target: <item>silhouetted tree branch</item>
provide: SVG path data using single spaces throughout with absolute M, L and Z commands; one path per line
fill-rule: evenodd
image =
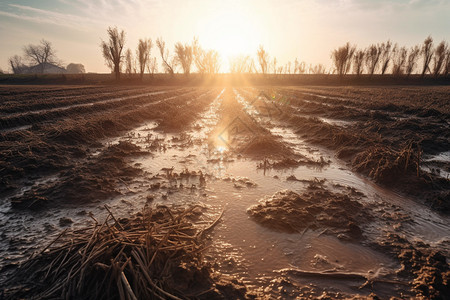
M 190 73 L 191 68 L 193 61 L 193 47 L 189 45 L 188 44 L 184 45 L 179 42 L 175 45 L 175 59 L 176 63 L 180 65 L 185 75 L 188 76 Z
M 421 53 L 423 57 L 423 61 L 422 74 L 421 72 L 422 77 L 425 75 L 428 70 L 429 72 L 429 65 L 431 61 L 433 54 L 432 47 L 433 49 L 433 40 L 430 35 L 424 41 L 424 42 L 421 49 Z
M 269 59 L 269 55 L 268 54 L 264 49 L 262 45 L 260 45 L 258 50 L 257 53 L 258 62 L 260 66 L 262 75 L 263 74 L 266 74 L 268 70 Z
M 133 59 L 131 50 L 128 48 L 125 53 L 125 74 L 130 75 L 133 71 Z
M 14 74 L 22 74 L 23 72 L 27 67 L 22 61 L 22 57 L 21 57 L 17 55 L 12 56 L 14 57 L 10 57 L 8 61 L 10 65 L 11 69 Z
M 355 46 L 351 46 L 349 42 L 348 41 L 345 45 L 333 51 L 331 56 L 337 72 L 340 76 L 347 74 L 350 69 L 352 61 L 352 58 L 356 49 L 356 47 Z
M 108 38 L 108 42 L 102 41 L 101 43 L 102 53 L 105 60 L 106 64 L 115 74 L 116 81 L 120 79 L 121 65 L 123 58 L 122 53 L 125 42 L 125 34 L 123 30 L 119 31 L 116 27 L 109 27 L 107 30 Z
M 360 75 L 363 73 L 363 65 L 365 58 L 365 51 L 363 50 L 359 50 L 355 52 L 353 59 L 353 65 L 355 74 Z
M 393 55 L 393 60 L 392 58 L 393 63 L 392 70 L 392 74 L 398 76 L 398 75 L 402 75 L 404 72 L 404 67 L 407 59 L 407 55 L 408 55 L 406 47 L 400 47 L 400 48 L 396 45 L 394 46 Z
M 153 76 L 154 74 L 158 72 L 158 66 L 157 62 L 156 57 L 152 57 L 154 58 L 151 58 L 147 66 L 147 69 L 149 73 Z
M 368 74 L 372 75 L 375 73 L 379 63 L 380 59 L 381 52 L 382 50 L 380 45 L 371 44 L 366 50 L 365 57 L 365 66 L 366 64 Z
M 56 64 L 57 62 L 55 51 L 52 46 L 50 42 L 42 38 L 39 45 L 34 45 L 30 44 L 26 46 L 22 49 L 24 50 L 25 58 L 29 60 L 31 64 L 37 65 L 39 69 L 39 73 L 43 73 L 48 64 L 53 63 L 51 64 Z
M 250 62 L 250 58 L 249 56 L 239 55 L 238 56 L 232 57 L 230 60 L 230 72 L 233 73 L 243 73 L 247 72 L 248 68 L 249 60 Z
M 440 74 L 442 69 L 443 69 L 445 60 L 446 58 L 448 47 L 447 43 L 443 40 L 436 48 L 434 52 L 433 63 L 433 74 L 436 78 Z
M 418 46 L 415 46 L 410 49 L 406 65 L 406 73 L 408 76 L 413 72 L 417 65 L 417 59 L 420 53 L 420 50 Z
M 148 66 L 150 62 L 150 58 L 151 50 L 153 46 L 152 41 L 151 39 L 139 39 L 138 46 L 136 50 L 136 54 L 137 60 L 139 67 L 140 77 L 141 81 L 142 81 L 145 70 Z
M 444 63 L 443 73 L 441 73 L 445 76 L 449 74 L 450 72 L 450 50 L 449 48 L 446 52 L 446 57 Z
M 172 76 L 174 75 L 174 60 L 170 58 L 168 49 L 166 49 L 165 42 L 161 39 L 163 38 L 159 38 L 156 40 L 156 44 L 160 51 L 160 53 L 164 69 L 168 73 Z
M 384 75 L 387 70 L 389 66 L 389 64 L 392 58 L 391 56 L 392 48 L 392 43 L 389 39 L 386 43 L 382 43 L 380 49 L 380 54 L 381 70 L 381 74 Z

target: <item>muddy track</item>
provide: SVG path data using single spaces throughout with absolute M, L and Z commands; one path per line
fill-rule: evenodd
M 438 100 L 424 111 L 419 111 L 414 107 L 416 103 L 412 104 L 408 110 L 404 108 L 409 102 L 404 100 L 395 106 L 402 112 L 389 109 L 390 105 L 383 99 L 375 99 L 369 103 L 359 99 L 344 99 L 340 97 L 317 94 L 302 90 L 296 91 L 272 90 L 268 89 L 259 91 L 253 90 L 246 91 L 252 100 L 261 92 L 274 97 L 286 107 L 289 107 L 284 115 L 290 124 L 297 127 L 295 131 L 311 143 L 320 145 L 336 151 L 338 157 L 350 163 L 356 170 L 380 183 L 396 188 L 398 191 L 409 194 L 441 211 L 449 211 L 448 195 L 450 163 L 434 158 L 437 154 L 446 156 L 450 145 L 449 125 L 445 106 L 441 106 L 444 99 Z M 416 112 L 413 117 L 405 117 L 405 111 L 409 114 Z M 318 95 L 315 100 L 311 100 L 312 95 Z
M 435 232 L 429 235 L 431 237 L 434 233 L 441 232 L 442 235 L 445 231 L 445 216 L 443 219 L 437 214 L 429 212 L 421 203 L 413 205 L 410 199 L 397 202 L 398 200 L 393 201 L 392 195 L 385 194 L 381 196 L 374 194 L 382 200 L 380 207 L 364 208 L 362 212 L 367 211 L 370 215 L 363 218 L 370 223 L 369 227 L 362 226 L 360 229 L 348 227 L 349 233 L 359 235 L 362 231 L 373 249 L 381 249 L 384 251 L 390 251 L 395 258 L 398 255 L 403 266 L 404 274 L 409 274 L 416 277 L 422 270 L 418 273 L 408 267 L 410 262 L 404 262 L 401 258 L 401 254 L 404 250 L 399 249 L 407 249 L 411 247 L 417 252 L 425 251 L 422 255 L 429 255 L 431 247 L 427 245 L 423 248 L 420 244 L 412 246 L 418 232 L 424 232 L 423 228 L 429 228 L 424 231 Z M 317 226 L 318 218 L 313 218 L 313 227 L 306 225 L 314 211 L 322 211 L 320 220 L 330 220 L 325 216 L 327 208 L 323 207 L 317 210 L 307 205 L 301 197 L 299 200 L 284 200 L 275 194 L 272 199 L 265 200 L 263 206 L 255 207 L 250 210 L 252 216 L 255 216 L 256 220 L 262 224 L 269 227 L 289 232 L 296 228 L 296 226 L 306 226 L 310 229 Z M 257 102 L 258 95 L 260 95 L 259 91 L 251 90 L 239 90 L 238 92 L 246 96 L 240 98 L 250 106 L 256 109 L 253 113 L 255 117 L 266 121 L 260 123 L 266 125 L 268 129 L 273 131 L 272 127 L 281 121 L 289 120 L 286 117 L 286 112 L 289 116 L 293 110 L 288 103 L 284 103 L 286 109 L 285 113 L 280 113 L 277 119 L 277 110 L 271 101 L 262 105 L 253 105 Z M 410 228 L 405 231 L 402 229 L 398 230 L 402 233 L 392 233 L 391 229 L 387 229 L 382 233 L 386 236 L 377 236 L 381 233 L 374 228 L 385 228 L 390 226 L 392 220 L 386 219 L 386 214 L 376 216 L 377 222 L 372 218 L 380 211 L 389 211 L 393 202 L 400 206 L 394 209 L 400 214 L 394 218 L 404 226 L 410 221 L 422 225 L 414 226 L 414 229 Z M 326 168 L 335 169 L 334 165 L 343 163 L 332 159 L 330 167 L 325 166 L 323 173 L 324 179 L 324 183 L 319 179 L 315 184 L 308 189 L 313 191 L 316 196 L 323 192 L 321 185 L 328 181 L 331 177 L 339 185 L 346 184 L 345 180 L 342 182 L 338 177 L 327 175 Z M 324 277 L 319 273 L 300 270 L 300 274 L 308 274 L 300 276 L 300 278 L 294 278 L 297 276 L 288 276 L 282 279 L 287 280 L 287 284 L 281 284 L 281 287 L 276 284 L 273 286 L 276 288 L 285 288 L 287 293 L 289 291 L 296 295 L 293 288 L 298 280 L 303 281 L 305 276 L 311 275 L 312 276 Z M 435 287 L 437 290 L 436 294 L 426 292 L 422 292 L 422 287 L 433 284 L 430 282 L 426 282 L 416 279 L 415 288 L 418 294 L 430 296 L 431 295 L 447 295 L 445 284 L 442 286 L 439 282 Z M 437 275 L 426 275 L 431 277 L 442 278 L 438 271 L 441 267 L 448 272 L 448 265 L 444 260 L 442 265 L 433 270 L 435 262 L 431 261 L 428 266 Z M 399 285 L 410 285 L 403 279 L 399 280 L 381 279 L 386 283 L 390 282 L 394 285 L 396 281 Z M 341 216 L 341 218 L 345 216 L 345 212 L 337 213 L 338 210 L 346 205 L 341 203 L 337 208 L 333 208 L 333 212 Z M 398 235 L 406 234 L 408 236 L 407 240 L 403 240 L 397 244 Z M 352 217 L 357 217 L 358 211 L 347 207 L 346 210 L 352 211 Z M 448 255 L 449 251 L 448 247 L 444 246 L 445 243 L 439 246 L 443 246 L 444 256 Z M 323 202 L 327 197 L 325 193 L 325 195 L 311 203 Z M 294 176 L 287 179 L 300 182 L 306 182 Z M 334 225 L 340 227 L 347 222 L 343 219 Z M 367 205 L 364 195 L 358 202 L 363 203 L 363 205 Z M 301 130 L 296 131 L 299 136 L 307 137 L 308 135 L 303 134 Z M 360 189 L 370 194 L 366 187 L 359 186 Z M 351 186 L 356 187 L 355 183 L 360 179 L 352 180 Z M 267 108 L 272 109 L 272 114 L 267 114 Z M 334 201 L 338 201 L 340 196 L 333 196 Z M 437 187 L 433 184 L 432 188 L 438 190 L 442 187 Z M 303 206 L 306 206 L 306 212 L 302 212 Z M 364 224 L 364 222 L 359 221 L 354 224 Z M 340 276 L 336 272 L 330 276 Z M 445 272 L 443 281 L 448 277 Z M 303 121 L 307 123 L 308 119 L 304 117 Z M 301 145 L 305 141 L 297 140 Z M 300 196 L 307 199 L 310 196 Z M 353 274 L 344 273 L 351 277 Z M 374 238 L 374 236 L 369 237 L 373 234 L 378 237 Z M 336 295 L 329 295 L 333 297 L 339 297 Z M 251 112 L 251 107 L 246 110 Z M 386 291 L 391 288 L 386 286 Z M 282 133 L 286 136 L 286 130 Z M 367 276 L 367 282 L 371 281 Z M 435 220 L 430 222 L 430 218 Z M 328 228 L 328 232 L 333 229 Z M 292 125 L 299 124 L 294 122 Z M 386 247 L 380 245 L 389 245 Z M 288 218 L 292 217 L 292 221 Z M 339 167 L 341 168 L 345 169 L 345 167 Z M 357 187 L 357 194 L 359 192 Z M 367 196 L 370 198 L 374 196 Z M 320 293 L 315 295 L 319 296 Z M 284 140 L 289 141 L 286 138 Z M 298 220 L 304 220 L 301 222 Z M 318 143 L 319 145 L 324 144 Z M 363 284 L 360 288 L 364 286 Z
M 410 89 L 401 89 L 400 95 L 397 89 L 387 89 L 387 91 L 382 91 L 378 94 L 365 92 L 362 88 L 358 95 L 354 94 L 350 96 L 333 96 L 333 93 L 329 92 L 324 93 L 298 90 L 299 89 L 280 89 L 281 94 L 289 96 L 291 100 L 304 100 L 328 107 L 341 109 L 354 110 L 358 113 L 353 114 L 357 117 L 359 113 L 364 112 L 371 114 L 376 113 L 394 118 L 423 118 L 432 117 L 436 118 L 445 124 L 448 124 L 450 109 L 445 102 L 445 94 L 439 93 L 428 95 L 419 88 L 416 90 Z M 394 99 L 386 100 L 389 96 L 394 97 Z
M 97 101 L 105 101 L 116 98 L 133 96 L 137 92 L 127 90 L 126 91 L 106 92 L 93 92 L 92 94 L 88 94 L 71 96 L 48 98 L 44 100 L 39 98 L 31 103 L 26 101 L 18 103 L 12 103 L 11 107 L 0 107 L 1 116 L 10 115 L 14 115 L 22 113 L 49 110 L 74 105 L 80 105 L 94 103 Z M 164 90 L 147 89 L 149 94 L 159 92 Z M 146 90 L 142 90 L 141 93 L 146 92 Z
M 4 184 L 1 189 L 14 186 L 13 182 L 27 174 L 29 176 L 35 173 L 46 173 L 71 167 L 70 157 L 78 158 L 87 156 L 85 146 L 96 142 L 100 138 L 111 137 L 148 119 L 158 119 L 168 113 L 174 117 L 174 122 L 179 121 L 181 125 L 184 121 L 175 119 L 177 112 L 184 107 L 195 106 L 189 101 L 196 98 L 204 98 L 208 95 L 208 91 L 175 91 L 171 94 L 155 95 L 149 99 L 145 97 L 141 103 L 137 104 L 132 100 L 132 104 L 124 104 L 120 106 L 111 104 L 102 110 L 97 109 L 83 110 L 76 109 L 70 114 L 61 115 L 57 114 L 56 118 L 50 114 L 46 114 L 48 122 L 35 125 L 36 129 L 9 132 L 2 135 L 2 141 L 0 145 L 2 161 L 1 173 Z M 46 163 L 44 168 L 38 163 L 39 159 Z
M 52 120 L 56 118 L 74 115 L 78 115 L 81 113 L 91 113 L 97 111 L 104 111 L 108 109 L 116 109 L 121 106 L 132 105 L 139 106 L 150 102 L 159 101 L 166 99 L 174 99 L 169 96 L 174 95 L 181 96 L 184 90 L 180 89 L 181 90 L 140 93 L 141 94 L 119 97 L 114 97 L 103 100 L 87 101 L 86 103 L 72 104 L 54 108 L 48 109 L 31 110 L 23 113 L 7 114 L 7 116 L 0 119 L 0 126 L 5 131 L 14 131 L 13 127 L 19 127 L 18 130 L 20 130 L 20 126 L 46 121 Z M 188 93 L 189 89 L 185 92 Z

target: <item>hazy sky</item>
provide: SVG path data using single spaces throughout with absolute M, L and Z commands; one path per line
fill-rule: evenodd
M 57 56 L 66 64 L 73 62 L 84 64 L 87 72 L 107 72 L 99 47 L 101 39 L 106 39 L 106 27 L 116 25 L 127 33 L 126 46 L 134 51 L 139 38 L 156 38 L 161 36 L 172 51 L 175 41 L 190 42 L 196 35 L 203 47 L 218 50 L 221 54 L 223 70 L 228 70 L 228 57 L 240 53 L 254 56 L 258 45 L 262 44 L 272 57 L 276 56 L 280 63 L 296 60 L 331 65 L 330 51 L 348 41 L 363 47 L 390 39 L 402 45 L 409 46 L 420 43 L 430 34 L 438 42 L 444 39 L 450 42 L 450 0 L 310 0 L 247 0 L 233 1 L 195 0 L 21 0 L 14 1 L 0 0 L 0 69 L 9 70 L 8 57 L 22 53 L 23 46 L 29 43 L 38 43 L 43 37 L 51 42 L 57 51 Z M 159 55 L 154 47 L 151 56 Z

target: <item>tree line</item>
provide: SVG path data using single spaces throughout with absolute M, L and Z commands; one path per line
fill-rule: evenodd
M 331 52 L 331 56 L 333 64 L 329 70 L 322 64 L 308 65 L 304 62 L 299 62 L 297 58 L 292 65 L 291 60 L 284 65 L 278 67 L 276 57 L 270 59 L 268 54 L 261 45 L 256 54 L 257 62 L 250 56 L 237 56 L 230 61 L 230 73 L 236 73 L 309 74 L 340 74 L 338 75 L 354 74 L 358 75 L 367 74 L 371 75 L 378 74 L 384 75 L 389 73 L 396 76 L 404 75 L 408 76 L 418 71 L 423 77 L 427 74 L 431 74 L 436 77 L 449 75 L 450 69 L 450 49 L 446 41 L 442 41 L 438 45 L 434 46 L 432 37 L 428 36 L 421 45 L 416 45 L 410 48 L 394 44 L 389 40 L 383 43 L 373 44 L 364 49 L 359 49 L 348 42 L 343 46 L 339 47 Z
M 449 75 L 450 69 L 450 49 L 447 41 L 442 41 L 435 46 L 431 36 L 427 36 L 423 43 L 409 48 L 395 44 L 390 41 L 370 45 L 364 49 L 359 49 L 349 42 L 331 52 L 332 67 L 327 69 L 323 64 L 311 65 L 297 59 L 293 62 L 289 61 L 285 65 L 280 65 L 276 57 L 271 58 L 262 45 L 257 49 L 255 58 L 249 55 L 239 55 L 229 59 L 229 71 L 234 74 L 245 73 L 276 74 L 337 74 L 341 76 L 348 74 L 354 74 L 358 75 L 391 74 L 398 76 L 417 73 L 423 76 L 430 74 L 436 77 Z M 107 32 L 107 40 L 101 42 L 100 48 L 106 64 L 115 75 L 116 80 L 120 79 L 121 74 L 139 74 L 142 80 L 145 72 L 152 74 L 158 73 L 158 65 L 156 56 L 151 57 L 152 49 L 156 48 L 164 72 L 172 76 L 179 70 L 187 76 L 191 73 L 194 67 L 199 74 L 217 74 L 221 66 L 220 54 L 215 50 L 201 48 L 197 37 L 189 43 L 176 42 L 173 53 L 161 37 L 153 41 L 149 38 L 139 39 L 135 52 L 129 48 L 125 49 L 126 35 L 124 30 L 120 30 L 116 27 L 108 27 Z M 33 73 L 44 73 L 49 66 L 63 67 L 61 62 L 57 58 L 51 43 L 43 39 L 36 45 L 30 44 L 23 47 L 23 56 L 15 55 L 9 58 L 8 62 L 14 74 Z M 85 73 L 84 65 L 71 63 L 63 70 L 67 73 Z
M 375 74 L 386 74 L 390 68 L 391 74 L 398 76 L 403 75 L 409 76 L 417 70 L 422 77 L 428 73 L 436 77 L 449 75 L 450 69 L 450 49 L 446 41 L 442 41 L 434 47 L 432 36 L 428 36 L 421 45 L 416 45 L 408 49 L 407 47 L 394 44 L 390 41 L 371 45 L 365 49 L 359 49 L 348 42 L 345 45 L 333 50 L 331 56 L 336 73 L 340 75 L 344 75 L 352 72 L 357 75 L 366 74 L 372 75 Z
M 153 75 L 158 71 L 158 67 L 156 57 L 151 57 L 151 52 L 154 46 L 158 50 L 164 72 L 173 76 L 178 69 L 187 76 L 191 73 L 194 66 L 199 74 L 217 74 L 220 70 L 221 64 L 219 52 L 215 50 L 208 50 L 201 47 L 197 38 L 194 38 L 191 43 L 186 43 L 176 42 L 172 55 L 165 42 L 161 37 L 156 39 L 155 44 L 150 38 L 140 39 L 134 54 L 130 48 L 125 49 L 126 34 L 124 30 L 120 30 L 116 27 L 109 27 L 107 31 L 108 40 L 101 42 L 101 50 L 106 64 L 115 75 L 116 80 L 120 79 L 122 72 L 128 75 L 139 73 L 141 80 L 145 71 Z M 279 74 L 296 73 L 300 74 L 311 73 L 318 74 L 325 73 L 326 69 L 324 65 L 320 64 L 308 67 L 305 62 L 300 62 L 296 59 L 294 64 L 288 63 L 284 66 L 278 66 L 276 57 L 271 61 L 269 55 L 262 45 L 257 52 L 257 57 L 256 64 L 254 59 L 249 56 L 238 56 L 230 58 L 229 65 L 230 73 L 259 73 L 266 74 L 270 73 Z
M 154 46 L 153 42 L 150 38 L 141 39 L 140 38 L 134 55 L 130 48 L 124 50 L 125 42 L 125 33 L 123 29 L 119 31 L 117 27 L 110 27 L 107 29 L 108 41 L 101 41 L 101 48 L 103 56 L 107 65 L 115 75 L 115 77 L 118 81 L 122 72 L 126 74 L 139 73 L 141 80 L 146 69 L 148 73 L 153 74 L 158 71 L 156 57 L 151 57 L 151 51 Z M 158 49 L 164 71 L 172 76 L 174 75 L 177 67 L 181 68 L 183 73 L 187 76 L 191 73 L 192 66 L 195 65 L 199 73 L 204 74 L 215 74 L 219 72 L 220 68 L 220 60 L 219 53 L 215 50 L 206 50 L 202 48 L 196 38 L 190 43 L 183 44 L 179 42 L 175 44 L 175 48 L 172 55 L 164 40 L 161 37 L 156 39 L 155 44 Z

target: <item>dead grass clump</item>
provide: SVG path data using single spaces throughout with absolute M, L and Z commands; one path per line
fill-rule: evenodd
M 201 252 L 206 248 L 201 236 L 216 224 L 220 217 L 208 226 L 200 228 L 193 225 L 193 221 L 198 220 L 201 211 L 200 207 L 182 208 L 170 208 L 163 206 L 151 209 L 147 208 L 140 213 L 130 218 L 117 219 L 105 205 L 109 213 L 102 223 L 95 221 L 96 225 L 73 231 L 62 232 L 58 238 L 39 253 L 20 266 L 7 282 L 3 291 L 6 298 L 36 298 L 43 299 L 54 298 L 77 299 L 171 299 L 202 298 L 224 298 L 223 293 L 229 293 L 230 286 L 222 281 L 215 285 L 210 268 L 201 261 Z M 235 297 L 243 292 L 235 290 Z
M 356 156 L 353 161 L 353 165 L 357 171 L 367 175 L 378 182 L 388 184 L 397 182 L 402 177 L 414 174 L 418 177 L 420 174 L 420 166 L 422 151 L 419 144 L 411 141 L 397 151 L 385 146 L 376 146 L 368 148 Z

